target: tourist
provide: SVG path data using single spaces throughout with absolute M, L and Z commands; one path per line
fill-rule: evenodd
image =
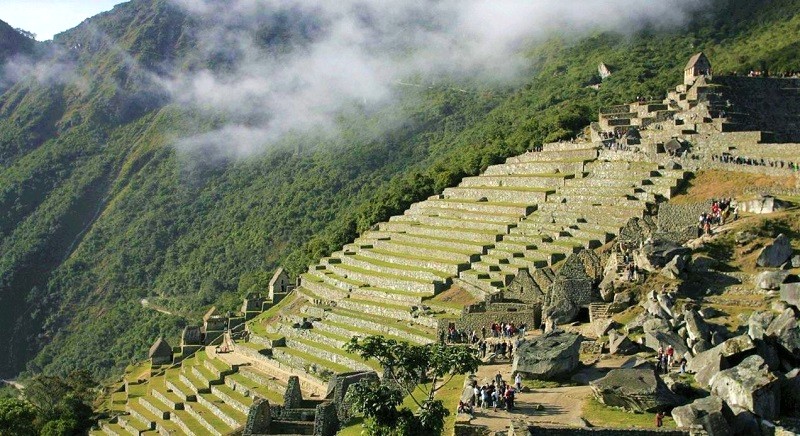
M 513 359 L 513 354 L 514 346 L 512 343 L 508 343 L 508 353 L 509 359 Z
M 665 414 L 661 411 L 659 411 L 656 415 L 655 420 L 656 418 L 656 427 L 660 428 L 661 427 L 663 426 L 663 421 Z
M 482 335 L 482 339 L 486 340 L 486 327 L 484 326 L 482 326 L 481 331 Z
M 494 378 L 496 385 L 499 386 L 503 380 L 500 371 L 498 371 Z
M 506 410 L 510 412 L 513 410 L 514 406 L 514 400 L 515 392 L 513 387 L 512 386 L 508 386 L 505 392 L 505 396 L 504 396 L 506 404 Z
M 666 348 L 667 362 L 668 366 L 672 366 L 673 362 L 674 354 L 674 349 L 671 344 Z
M 685 374 L 687 361 L 685 357 L 682 357 L 680 363 L 680 374 Z
M 515 376 L 515 384 L 517 389 L 520 390 L 522 389 L 521 383 L 522 381 L 521 375 L 518 371 L 517 374 Z

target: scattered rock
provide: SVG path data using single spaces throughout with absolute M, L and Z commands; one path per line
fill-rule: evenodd
M 612 328 L 616 324 L 614 320 L 610 318 L 605 319 L 598 319 L 592 322 L 591 327 L 594 334 L 598 337 L 606 335 Z
M 771 213 L 783 210 L 786 208 L 786 203 L 771 196 L 761 196 L 759 198 L 747 201 L 740 202 L 739 205 L 742 211 L 757 214 L 764 214 Z
M 687 363 L 687 370 L 695 374 L 695 378 L 697 382 L 704 386 L 709 386 L 713 376 L 722 370 L 729 368 L 731 362 L 735 363 L 739 361 L 756 350 L 756 346 L 748 335 L 741 335 L 730 339 L 717 346 L 707 350 L 700 352 Z
M 582 339 L 581 335 L 560 331 L 553 332 L 528 340 L 521 341 L 514 354 L 512 373 L 522 373 L 525 377 L 543 380 L 554 379 L 568 374 L 574 371 L 579 363 L 579 352 Z
M 706 272 L 710 270 L 714 270 L 720 264 L 717 260 L 708 256 L 703 255 L 699 255 L 693 259 L 691 263 L 688 268 L 691 272 L 699 273 Z
M 677 356 L 684 355 L 689 351 L 684 340 L 675 332 L 672 331 L 670 326 L 666 321 L 656 318 L 652 318 L 645 322 L 644 327 L 645 346 L 655 351 L 660 347 L 666 348 L 671 345 L 674 349 Z
M 688 428 L 694 426 L 701 426 L 709 436 L 724 436 L 732 434 L 725 415 L 732 415 L 723 401 L 718 397 L 712 395 L 707 397 L 696 400 L 690 404 L 683 406 L 677 407 L 672 410 L 672 416 L 675 421 L 677 426 L 681 428 Z
M 621 368 L 626 369 L 641 369 L 646 368 L 652 370 L 654 367 L 651 362 L 647 360 L 637 356 L 638 357 L 632 357 L 624 362 L 621 366 Z
M 650 272 L 654 272 L 664 267 L 669 262 L 677 256 L 683 256 L 691 253 L 690 249 L 669 241 L 657 240 L 657 241 L 646 243 L 641 249 L 634 252 L 634 262 L 641 268 Z
M 781 410 L 784 415 L 796 417 L 800 417 L 800 368 L 795 368 L 787 373 L 783 379 L 781 385 Z
M 612 331 L 609 335 L 609 350 L 610 354 L 615 355 L 627 355 L 635 353 L 638 351 L 638 346 L 625 335 L 617 334 Z
M 779 267 L 790 258 L 792 254 L 792 250 L 789 239 L 783 234 L 779 234 L 773 242 L 765 246 L 760 252 L 756 264 L 762 267 Z
M 729 424 L 732 429 L 735 429 L 735 434 L 742 435 L 751 435 L 756 436 L 761 434 L 761 427 L 759 418 L 748 410 L 738 407 L 731 407 L 732 411 L 733 417 L 729 419 Z
M 782 270 L 780 271 L 765 271 L 758 274 L 755 279 L 756 288 L 764 290 L 773 290 L 780 289 L 782 284 L 783 284 L 791 273 L 787 271 Z
M 780 286 L 780 300 L 788 304 L 795 307 L 800 309 L 800 283 L 785 283 Z
M 756 340 L 756 339 L 760 340 L 764 338 L 765 332 L 774 318 L 773 314 L 769 312 L 753 312 L 748 320 L 748 334 L 752 339 Z
M 681 275 L 684 271 L 687 265 L 686 255 L 676 255 L 667 263 L 661 271 L 661 274 L 669 279 L 674 280 L 679 279 Z
M 790 263 L 793 269 L 794 268 L 800 268 L 800 255 L 796 255 L 791 258 Z
M 778 345 L 795 359 L 800 359 L 800 326 L 798 326 L 796 317 L 792 308 L 788 308 L 771 322 L 766 332 L 766 335 L 772 337 Z
M 710 319 L 719 316 L 719 311 L 713 307 L 707 306 L 702 308 L 697 312 L 705 319 Z
M 738 407 L 748 410 L 765 419 L 774 419 L 780 415 L 780 383 L 778 377 L 769 370 L 764 359 L 757 355 L 748 357 L 735 367 L 721 371 L 711 379 L 711 392 L 721 398 L 732 407 Z
M 694 355 L 710 350 L 710 349 L 714 347 L 711 345 L 709 341 L 704 340 L 700 340 L 698 341 L 692 345 L 692 351 Z
M 691 395 L 693 391 L 690 385 L 686 381 L 682 380 L 678 373 L 673 372 L 663 376 L 662 379 L 670 391 L 678 395 L 685 397 Z
M 703 319 L 697 311 L 693 310 L 689 310 L 684 313 L 684 317 L 686 324 L 687 333 L 689 338 L 696 341 L 703 340 L 709 340 L 710 338 L 711 331 L 707 323 Z
M 681 398 L 669 390 L 664 382 L 651 369 L 613 369 L 605 377 L 589 383 L 593 392 L 598 401 L 608 406 L 621 407 L 629 411 L 638 412 L 652 412 L 668 410 L 681 403 Z
M 734 238 L 736 245 L 745 245 L 755 240 L 757 235 L 751 232 L 747 231 L 740 231 L 735 234 Z

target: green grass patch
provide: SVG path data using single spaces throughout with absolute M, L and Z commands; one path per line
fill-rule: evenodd
M 608 407 L 602 404 L 593 398 L 589 398 L 584 405 L 583 412 L 583 418 L 587 420 L 593 427 L 632 428 L 656 429 L 655 422 L 656 413 L 632 413 L 619 408 Z M 665 428 L 676 428 L 676 424 L 669 415 L 665 415 L 663 423 Z

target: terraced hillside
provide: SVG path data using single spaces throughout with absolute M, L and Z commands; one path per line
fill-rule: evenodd
M 144 381 L 130 380 L 125 392 L 115 394 L 115 404 L 123 416 L 101 424 L 101 431 L 110 434 L 186 433 L 193 434 L 223 434 L 243 426 L 249 406 L 257 395 L 279 405 L 289 377 L 298 376 L 304 396 L 322 398 L 328 393 L 327 382 L 333 374 L 362 370 L 381 370 L 378 364 L 347 353 L 342 346 L 353 336 L 381 335 L 418 344 L 435 341 L 440 320 L 457 317 L 462 306 L 442 302 L 435 297 L 454 287 L 469 290 L 478 300 L 503 288 L 520 268 L 534 269 L 549 266 L 581 248 L 594 248 L 608 242 L 631 217 L 640 216 L 658 200 L 668 198 L 685 172 L 660 168 L 657 164 L 598 160 L 599 150 L 594 142 L 545 144 L 541 150 L 508 159 L 506 163 L 489 167 L 481 176 L 465 178 L 459 185 L 412 206 L 403 214 L 379 224 L 302 274 L 300 287 L 282 305 L 282 310 L 266 312 L 247 323 L 248 340 L 236 342 L 232 353 L 216 354 L 211 347 L 165 370 L 156 370 Z

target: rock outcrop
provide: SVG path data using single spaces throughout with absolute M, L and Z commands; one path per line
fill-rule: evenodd
M 650 412 L 665 411 L 680 404 L 682 399 L 670 391 L 664 382 L 651 369 L 614 369 L 601 379 L 589 383 L 597 400 L 608 406 L 621 407 L 632 412 Z
M 514 374 L 521 373 L 524 377 L 543 380 L 555 379 L 569 374 L 577 368 L 580 362 L 579 354 L 582 335 L 557 330 L 530 340 L 521 340 L 514 354 L 512 370 Z
M 780 414 L 780 379 L 770 371 L 764 359 L 756 354 L 745 359 L 738 365 L 732 368 L 721 371 L 711 378 L 711 392 L 722 399 L 733 408 L 737 407 L 747 410 L 764 419 L 776 419 Z
M 792 308 L 787 308 L 777 317 L 771 322 L 766 332 L 766 335 L 772 337 L 776 344 L 782 348 L 786 352 L 796 359 L 800 359 L 800 326 L 798 325 L 796 316 Z
M 693 426 L 701 426 L 706 433 L 710 436 L 726 436 L 731 434 L 731 429 L 727 422 L 731 414 L 726 405 L 720 398 L 712 395 L 707 397 L 696 400 L 690 404 L 674 408 L 671 414 L 677 426 L 681 428 L 689 428 Z
M 779 267 L 789 260 L 792 254 L 792 248 L 789 239 L 784 234 L 780 234 L 774 241 L 762 248 L 757 259 L 757 265 L 763 267 Z

